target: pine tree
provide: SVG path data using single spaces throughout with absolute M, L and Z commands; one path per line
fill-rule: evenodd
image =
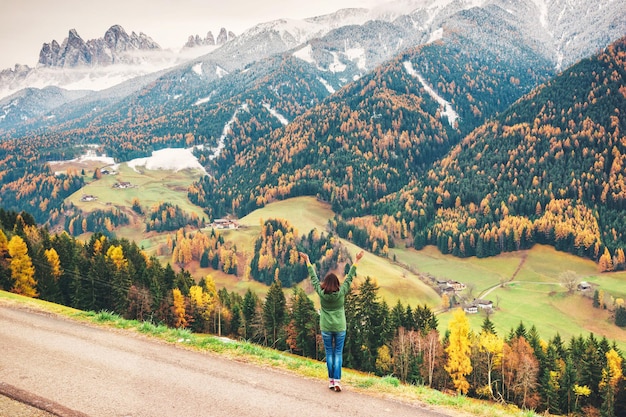
M 54 248 L 48 249 L 43 249 L 43 247 L 35 252 L 35 258 L 34 262 L 38 265 L 35 272 L 35 276 L 37 283 L 37 288 L 41 299 L 57 303 L 61 303 L 61 297 L 58 284 L 62 271 L 58 254 Z
M 405 318 L 405 310 L 400 300 L 399 299 L 391 310 L 389 324 L 391 329 L 395 332 L 401 327 L 405 327 L 404 324 L 406 322 Z M 411 330 L 410 328 L 406 330 Z
M 241 308 L 239 304 L 234 304 L 231 310 L 232 314 L 230 325 L 230 333 L 236 336 L 240 336 L 240 330 L 242 323 L 242 317 Z
M 359 369 L 370 372 L 375 371 L 376 355 L 379 349 L 387 340 L 387 334 L 388 330 L 386 326 L 389 315 L 388 307 L 378 299 L 378 287 L 375 282 L 370 277 L 366 277 L 365 281 L 361 284 L 354 298 L 354 318 L 357 325 L 354 330 L 357 333 L 353 335 L 358 348 L 361 350 L 360 354 Z
M 316 351 L 316 334 L 318 319 L 313 303 L 308 297 L 302 288 L 298 287 L 294 287 L 293 294 L 291 298 L 290 327 L 294 330 L 288 336 L 288 344 L 292 350 L 299 352 L 304 356 L 311 357 L 315 357 Z
M 495 335 L 497 334 L 496 332 L 494 323 L 490 320 L 489 316 L 486 316 L 481 326 L 481 331 L 484 332 L 490 333 Z
M 577 380 L 576 376 L 576 372 L 571 355 L 568 354 L 564 357 L 565 361 L 564 368 L 559 381 L 559 396 L 561 403 L 561 410 L 569 415 L 573 412 L 577 411 L 576 408 L 577 398 L 575 394 L 575 388 Z
M 287 316 L 286 307 L 286 298 L 284 294 L 280 280 L 276 279 L 269 288 L 263 307 L 263 321 L 266 334 L 266 342 L 268 346 L 279 349 L 286 349 L 286 342 L 283 334 L 285 322 Z
M 584 349 L 582 353 L 578 358 L 580 363 L 581 369 L 580 379 L 581 385 L 587 385 L 592 391 L 589 397 L 589 402 L 595 406 L 600 406 L 600 397 L 598 391 L 599 384 L 602 378 L 603 360 L 600 356 L 600 348 L 597 341 L 591 333 L 588 338 L 584 341 Z
M 123 249 L 121 245 L 111 245 L 107 251 L 106 258 L 109 268 L 113 273 L 111 284 L 113 295 L 113 307 L 115 311 L 121 314 L 125 314 L 128 306 L 128 294 L 132 283 L 130 267 L 130 263 L 125 257 Z
M 242 310 L 244 322 L 244 335 L 243 335 L 246 340 L 251 338 L 253 334 L 252 330 L 255 319 L 257 312 L 258 301 L 258 297 L 248 288 L 244 296 L 242 307 Z
M 11 278 L 11 272 L 9 266 L 8 239 L 4 233 L 0 228 L 0 289 L 9 290 L 11 289 L 13 281 Z
M 615 324 L 620 327 L 626 327 L 626 308 L 622 306 L 618 306 L 615 311 Z

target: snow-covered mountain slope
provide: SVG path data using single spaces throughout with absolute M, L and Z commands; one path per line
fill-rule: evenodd
M 129 36 L 120 25 L 115 25 L 106 32 L 103 38 L 84 41 L 74 29 L 70 30 L 67 38 L 60 44 L 54 40 L 49 43 L 44 43 L 39 55 L 39 61 L 35 68 L 17 64 L 12 68 L 0 70 L 0 98 L 6 97 L 24 88 L 42 88 L 54 86 L 70 90 L 103 90 L 119 84 L 136 77 L 140 77 L 175 66 L 216 49 L 215 45 L 203 46 L 192 48 L 183 48 L 179 51 L 163 49 L 146 35 L 142 33 L 138 35 L 133 32 Z
M 626 0 L 395 0 L 371 9 L 343 9 L 331 14 L 299 20 L 281 19 L 260 23 L 234 38 L 228 36 L 225 42 L 174 51 L 161 49 L 146 35 L 126 34 L 120 26 L 112 27 L 101 39 L 84 42 L 73 30 L 61 45 L 55 42 L 44 45 L 40 54 L 40 64 L 35 68 L 18 65 L 0 72 L 0 99 L 26 88 L 42 88 L 54 86 L 69 90 L 87 90 L 102 91 L 138 77 L 143 80 L 161 71 L 172 71 L 168 78 L 179 80 L 178 86 L 172 86 L 169 95 L 184 94 L 189 85 L 184 82 L 194 77 L 193 88 L 222 79 L 226 75 L 244 71 L 248 66 L 279 54 L 289 53 L 299 59 L 332 76 L 319 76 L 329 94 L 356 79 L 403 50 L 444 39 L 456 30 L 467 34 L 468 47 L 488 48 L 497 46 L 498 51 L 509 50 L 514 57 L 521 48 L 551 62 L 556 71 L 596 52 L 626 32 Z M 15 117 L 5 114 L 5 126 L 0 119 L 0 129 L 6 129 L 8 120 L 23 120 L 27 115 L 42 114 L 55 107 L 56 100 L 51 103 L 40 103 L 40 111 L 32 113 L 34 105 L 23 103 L 31 109 Z M 480 20 L 481 12 L 485 19 L 497 19 L 500 24 L 483 25 Z M 123 88 L 117 88 L 116 96 L 123 96 Z M 9 107 L 7 112 L 18 111 L 18 107 Z M 130 88 L 127 95 L 137 90 Z
M 5 125 L 14 124 L 38 117 L 55 108 L 88 95 L 92 92 L 80 90 L 71 91 L 52 86 L 41 89 L 27 88 L 19 91 L 10 96 L 0 100 L 0 123 Z

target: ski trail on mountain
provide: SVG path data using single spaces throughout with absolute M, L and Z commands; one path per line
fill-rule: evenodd
M 234 113 L 230 120 L 226 124 L 223 129 L 222 135 L 219 138 L 217 147 L 212 149 L 213 153 L 209 157 L 210 160 L 213 160 L 218 157 L 221 153 L 225 146 L 225 139 L 227 135 L 231 132 L 231 126 L 235 121 L 239 112 L 242 111 L 248 111 L 248 104 L 242 104 Z
M 414 77 L 416 77 L 428 94 L 440 104 L 444 109 L 441 115 L 447 117 L 450 126 L 454 128 L 458 119 L 460 118 L 457 112 L 453 108 L 450 102 L 447 101 L 440 96 L 427 84 L 425 80 L 413 67 L 412 63 L 409 61 L 404 61 L 403 65 L 408 74 Z

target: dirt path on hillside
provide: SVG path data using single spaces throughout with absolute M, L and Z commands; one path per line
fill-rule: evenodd
M 366 417 L 392 416 L 397 417 L 440 417 L 446 415 L 426 408 L 422 405 L 359 393 L 347 385 L 341 394 L 329 391 L 324 381 L 309 379 L 283 371 L 225 359 L 215 354 L 193 351 L 165 343 L 139 334 L 89 325 L 53 315 L 18 307 L 0 301 L 0 384 L 39 399 L 46 399 L 64 410 L 64 416 L 119 417 L 195 416 L 254 417 L 308 416 L 343 417 L 353 416 Z
M 486 298 L 490 293 L 499 287 L 501 287 L 508 283 L 512 283 L 524 265 L 526 261 L 528 255 L 527 251 L 524 251 L 521 256 L 520 262 L 517 267 L 513 273 L 507 280 L 500 283 L 484 291 L 476 298 L 482 299 Z

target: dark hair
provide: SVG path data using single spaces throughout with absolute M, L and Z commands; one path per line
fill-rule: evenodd
M 321 288 L 325 291 L 323 292 L 327 294 L 332 293 L 339 291 L 340 287 L 340 285 L 338 277 L 333 273 L 328 273 L 325 277 L 321 285 Z

